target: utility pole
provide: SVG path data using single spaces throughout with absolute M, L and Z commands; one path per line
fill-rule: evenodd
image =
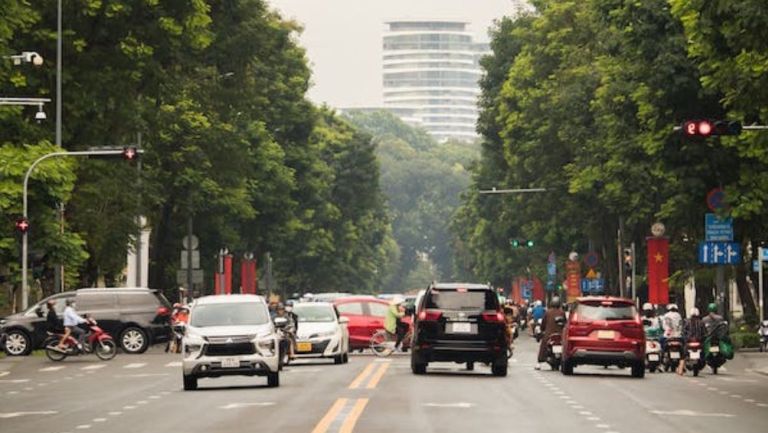
M 138 233 L 135 247 L 136 251 L 136 282 L 137 286 L 142 286 L 142 239 L 145 220 L 142 215 L 141 208 L 142 168 L 142 162 L 140 158 L 137 162 L 137 188 L 138 192 L 137 197 L 137 211 Z M 140 131 L 137 136 L 137 149 L 141 148 L 142 137 Z

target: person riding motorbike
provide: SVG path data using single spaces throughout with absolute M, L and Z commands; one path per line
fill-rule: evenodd
M 669 304 L 667 307 L 667 313 L 662 318 L 662 323 L 664 330 L 664 336 L 667 338 L 678 338 L 682 337 L 683 320 L 678 310 L 678 306 L 675 304 Z
M 542 322 L 542 331 L 543 337 L 540 342 L 537 363 L 534 368 L 540 371 L 542 362 L 546 362 L 548 346 L 548 340 L 551 335 L 562 333 L 562 326 L 557 323 L 557 319 L 561 316 L 564 324 L 565 314 L 561 307 L 561 302 L 559 297 L 555 296 L 551 300 L 549 304 L 549 308 L 545 311 Z
M 538 321 L 543 319 L 546 312 L 546 308 L 543 305 L 542 301 L 538 300 L 535 301 L 530 313 L 531 321 L 530 325 L 531 333 L 533 334 L 535 326 Z
M 185 325 L 188 323 L 189 315 L 189 309 L 187 306 L 180 303 L 174 303 L 170 321 L 172 327 L 183 324 Z M 171 337 L 166 345 L 165 352 L 180 353 L 182 336 L 177 331 L 173 330 Z
M 286 338 L 282 342 L 284 349 L 287 349 L 287 352 L 290 358 L 293 358 L 295 354 L 294 347 L 295 349 L 295 337 L 298 323 L 298 319 L 294 313 L 288 312 L 284 304 L 280 301 L 276 306 L 274 319 L 279 318 L 284 318 L 287 320 L 287 324 L 281 329 Z
M 658 339 L 662 335 L 663 331 L 663 327 L 660 318 L 656 316 L 652 304 L 647 302 L 642 305 L 643 317 L 643 323 L 646 336 L 648 338 Z
M 66 302 L 66 306 L 63 315 L 63 324 L 65 328 L 65 331 L 61 338 L 57 347 L 61 350 L 65 349 L 64 343 L 70 335 L 74 335 L 78 342 L 78 349 L 82 350 L 84 341 L 86 336 L 86 332 L 78 326 L 88 321 L 79 315 L 77 313 L 75 309 L 75 301 L 69 298 Z
M 689 317 L 684 321 L 683 330 L 684 348 L 687 342 L 694 341 L 702 342 L 704 338 L 706 330 L 700 316 L 699 308 L 693 307 L 689 312 Z M 677 369 L 677 373 L 682 376 L 685 372 L 685 356 L 680 361 Z
M 64 331 L 62 322 L 59 318 L 55 310 L 56 300 L 48 300 L 46 306 L 48 311 L 46 317 L 46 324 L 49 332 L 55 334 L 59 334 Z
M 408 325 L 400 320 L 406 315 L 405 302 L 405 298 L 398 296 L 391 301 L 385 317 L 384 326 L 385 329 L 388 333 L 396 335 L 396 341 L 395 348 L 399 349 L 402 342 L 408 330 Z

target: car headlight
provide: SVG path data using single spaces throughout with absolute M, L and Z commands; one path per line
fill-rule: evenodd
M 201 351 L 203 346 L 205 342 L 202 337 L 192 333 L 188 332 L 187 333 L 183 340 L 183 344 L 184 352 L 186 356 L 195 355 Z
M 257 348 L 260 353 L 265 356 L 274 356 L 275 352 L 276 346 L 275 340 L 272 338 L 266 339 L 258 340 L 257 344 Z

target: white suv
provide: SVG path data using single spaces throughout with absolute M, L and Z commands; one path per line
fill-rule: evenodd
M 185 390 L 193 390 L 197 388 L 198 378 L 213 378 L 228 375 L 266 376 L 269 387 L 279 387 L 279 337 L 271 320 L 264 297 L 252 295 L 219 295 L 199 298 L 192 305 L 188 324 L 185 328 L 182 342 L 183 360 L 183 381 Z

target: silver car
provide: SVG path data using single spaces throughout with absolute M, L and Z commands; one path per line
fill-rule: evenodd
M 230 375 L 267 376 L 268 387 L 279 387 L 279 339 L 271 320 L 264 297 L 252 295 L 219 295 L 199 298 L 192 305 L 188 325 L 184 327 L 184 336 L 182 341 L 183 361 L 183 381 L 185 390 L 196 390 L 198 378 L 213 378 Z

